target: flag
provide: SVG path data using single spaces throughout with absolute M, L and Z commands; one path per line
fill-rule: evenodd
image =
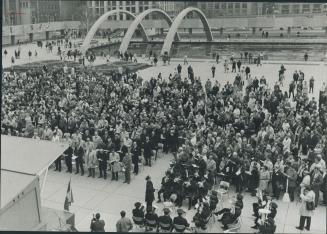
M 74 202 L 73 197 L 73 195 L 71 187 L 71 180 L 70 180 L 68 185 L 66 197 L 65 196 L 64 210 L 70 211 L 69 210 L 69 206 L 72 205 L 70 204 Z

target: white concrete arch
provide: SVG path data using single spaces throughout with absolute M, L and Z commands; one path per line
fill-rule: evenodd
M 119 50 L 122 53 L 124 53 L 128 48 L 130 42 L 135 31 L 142 21 L 146 16 L 152 13 L 157 13 L 161 15 L 168 24 L 170 28 L 170 25 L 171 27 L 173 21 L 172 20 L 168 14 L 164 11 L 160 9 L 149 9 L 147 10 L 142 12 L 141 14 L 137 15 L 135 19 L 129 27 L 121 43 Z M 178 41 L 180 40 L 178 34 L 175 34 L 175 40 Z
M 137 17 L 129 11 L 118 9 L 110 11 L 109 11 L 105 13 L 101 16 L 98 19 L 93 25 L 87 34 L 85 38 L 81 47 L 81 52 L 84 54 L 89 49 L 91 41 L 93 38 L 100 25 L 107 20 L 108 17 L 114 15 L 118 13 L 123 13 L 128 15 L 135 19 Z M 148 41 L 149 40 L 143 25 L 140 24 L 140 30 L 144 41 Z
M 179 13 L 172 24 L 170 28 L 164 41 L 163 47 L 161 51 L 162 56 L 166 51 L 169 54 L 174 38 L 174 37 L 177 32 L 178 28 L 182 22 L 182 21 L 187 14 L 191 12 L 194 12 L 199 16 L 202 23 L 203 24 L 205 33 L 206 33 L 207 41 L 213 41 L 213 38 L 211 30 L 207 20 L 204 14 L 200 9 L 192 7 L 188 7 Z

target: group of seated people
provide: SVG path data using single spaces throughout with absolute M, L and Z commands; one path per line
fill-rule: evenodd
M 159 216 L 156 213 L 156 208 L 149 206 L 146 209 L 146 214 L 144 210 L 146 208 L 139 202 L 135 203 L 135 207 L 132 212 L 133 214 L 133 220 L 135 224 L 141 227 L 145 226 L 146 231 L 154 230 L 164 232 L 170 232 L 174 230 L 177 232 L 184 232 L 190 225 L 184 216 L 185 216 L 185 211 L 182 209 L 177 209 L 177 216 L 172 219 L 170 215 L 171 211 L 169 208 L 163 208 L 163 215 Z

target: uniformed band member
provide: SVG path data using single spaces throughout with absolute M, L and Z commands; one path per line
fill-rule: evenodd
M 177 232 L 184 232 L 186 228 L 190 226 L 190 225 L 187 221 L 185 217 L 182 216 L 186 213 L 185 212 L 183 209 L 177 209 L 177 212 L 178 216 L 173 219 L 173 230 L 175 230 Z
M 158 216 L 155 212 L 155 208 L 150 206 L 147 206 L 147 213 L 145 215 L 145 221 L 146 227 L 146 231 L 150 231 L 156 228 L 157 228 L 158 222 Z
M 237 199 L 234 205 L 231 209 L 225 208 L 215 213 L 217 215 L 221 215 L 222 213 L 222 218 L 217 221 L 222 221 L 223 227 L 221 227 L 225 230 L 228 229 L 228 225 L 234 223 L 241 214 L 243 207 L 243 197 L 241 194 L 237 194 Z
M 170 210 L 168 208 L 164 208 L 163 210 L 165 215 L 159 216 L 158 221 L 158 233 L 159 231 L 164 232 L 170 232 L 172 229 L 172 224 L 173 222 L 171 217 L 170 216 Z
M 158 203 L 161 202 L 161 194 L 163 194 L 164 203 L 167 199 L 168 199 L 170 195 L 169 190 L 171 186 L 172 182 L 171 178 L 170 177 L 170 171 L 166 171 L 165 174 L 165 175 L 162 179 L 160 191 L 159 189 L 158 194 Z
M 144 208 L 140 202 L 136 202 L 135 204 L 135 208 L 132 210 L 133 218 L 134 223 L 138 225 L 143 225 L 144 223 Z

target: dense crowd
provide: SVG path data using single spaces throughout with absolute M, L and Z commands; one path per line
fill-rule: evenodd
M 174 73 L 167 78 L 158 77 L 145 81 L 135 73 L 114 73 L 106 75 L 86 70 L 52 69 L 25 73 L 13 71 L 2 75 L 2 96 L 1 133 L 3 134 L 55 141 L 65 141 L 70 144 L 66 151 L 56 161 L 56 170 L 61 171 L 61 162 L 64 157 L 68 172 L 73 173 L 72 161 L 76 162 L 76 173 L 83 175 L 85 168 L 93 178 L 98 167 L 100 177 L 106 179 L 108 166 L 112 173 L 112 180 L 118 180 L 118 173 L 123 170 L 125 174 L 125 182 L 130 183 L 130 172 L 138 173 L 139 162 L 151 166 L 153 158 L 159 149 L 174 155 L 174 159 L 162 182 L 160 192 L 165 200 L 169 200 L 173 194 L 175 204 L 181 206 L 183 200 L 189 198 L 189 208 L 199 203 L 202 211 L 195 220 L 206 219 L 201 215 L 204 208 L 214 210 L 215 204 L 206 203 L 206 196 L 216 196 L 211 191 L 214 185 L 222 180 L 227 181 L 240 193 L 246 190 L 255 195 L 258 191 L 264 194 L 271 193 L 277 200 L 285 189 L 286 180 L 292 202 L 308 186 L 312 186 L 315 196 L 315 206 L 318 205 L 320 190 L 322 190 L 324 205 L 327 201 L 326 166 L 327 148 L 326 140 L 327 118 L 326 87 L 321 88 L 319 106 L 314 98 L 310 100 L 303 87 L 304 77 L 293 82 L 295 87 L 292 91 L 293 97 L 287 92 L 283 93 L 280 88 L 282 78 L 271 89 L 263 76 L 259 79 L 243 69 L 237 74 L 233 83 L 228 82 L 223 86 L 216 80 L 210 79 L 203 85 L 190 66 L 179 65 Z M 188 77 L 181 77 L 181 69 L 188 69 Z M 234 213 L 230 213 L 227 223 L 235 221 Z M 155 196 L 152 196 L 148 203 L 150 207 Z M 304 189 L 296 191 L 299 186 Z

